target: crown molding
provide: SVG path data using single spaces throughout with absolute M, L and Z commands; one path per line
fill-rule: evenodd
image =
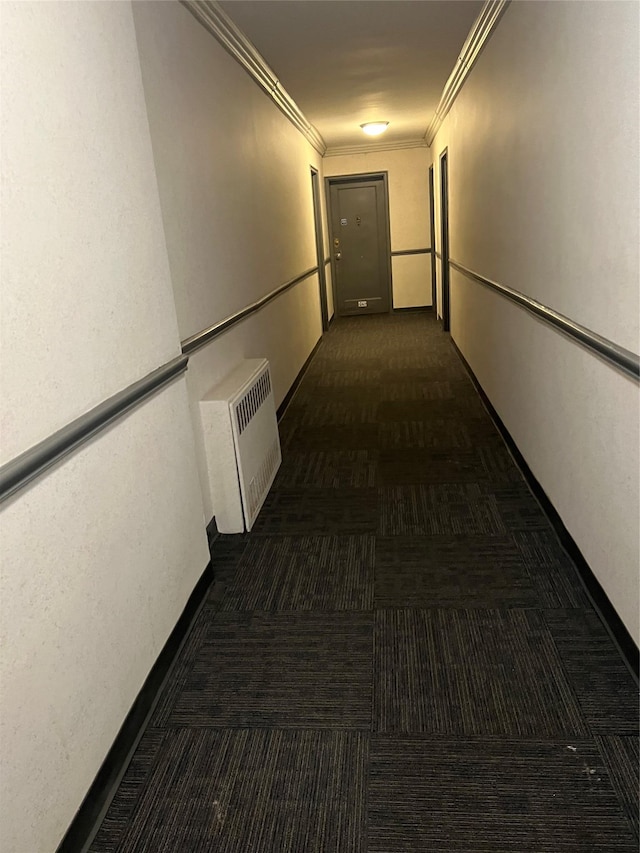
M 478 17 L 474 23 L 464 44 L 455 66 L 445 85 L 441 98 L 433 118 L 425 134 L 425 143 L 430 146 L 445 117 L 448 113 L 481 52 L 497 25 L 511 0 L 486 0 Z
M 179 0 L 182 4 L 206 30 L 214 36 L 231 55 L 249 74 L 253 79 L 292 123 L 297 128 L 320 155 L 324 155 L 327 147 L 322 137 L 316 129 L 307 119 L 283 86 L 257 49 L 224 11 L 216 0 Z
M 361 154 L 405 149 L 424 148 L 428 147 L 425 138 L 418 139 L 400 140 L 399 141 L 383 143 L 365 143 L 353 145 L 337 146 L 333 146 L 326 149 L 324 156 L 326 157 L 356 154 Z

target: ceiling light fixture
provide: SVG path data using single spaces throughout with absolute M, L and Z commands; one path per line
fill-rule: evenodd
M 387 128 L 390 122 L 368 122 L 360 125 L 360 126 L 364 133 L 371 136 L 376 136 L 382 134 Z

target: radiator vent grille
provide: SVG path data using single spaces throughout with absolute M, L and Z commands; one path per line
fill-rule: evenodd
M 279 442 L 277 438 L 272 444 L 267 453 L 258 471 L 249 484 L 248 505 L 249 503 L 248 514 L 249 518 L 253 520 L 257 515 L 268 492 L 273 480 L 275 471 L 278 469 L 281 459 L 281 454 Z
M 255 383 L 240 400 L 236 405 L 236 414 L 238 433 L 242 434 L 262 404 L 271 393 L 271 388 L 270 375 L 267 369 L 258 379 Z
M 240 533 L 251 528 L 269 491 L 281 462 L 281 455 L 273 389 L 267 359 L 249 359 L 243 361 L 224 379 L 207 393 L 200 402 L 200 409 L 211 493 L 218 530 L 222 533 Z

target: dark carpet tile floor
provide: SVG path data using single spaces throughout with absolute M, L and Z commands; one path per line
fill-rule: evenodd
M 323 451 L 331 451 L 339 453 L 351 451 L 376 451 L 379 445 L 379 432 L 377 424 L 331 424 L 322 426 L 304 427 L 289 419 L 285 434 L 285 441 L 282 446 L 286 457 L 286 453 L 305 453 Z
M 377 610 L 374 644 L 375 696 L 374 729 L 379 732 L 434 733 L 467 735 L 478 734 L 531 737 L 580 736 L 587 733 L 586 725 L 550 633 L 539 610 L 519 610 L 450 609 Z
M 374 566 L 375 538 L 371 535 L 351 536 L 308 536 L 256 539 L 250 542 L 243 555 L 234 578 L 227 588 L 222 604 L 224 610 L 238 611 L 247 610 L 267 611 L 274 610 L 294 611 L 299 610 L 310 611 L 372 610 L 374 594 Z
M 371 654 L 373 623 L 372 612 L 282 612 L 245 612 L 218 612 L 209 625 L 193 657 L 191 668 L 166 722 L 170 726 L 260 727 L 339 728 L 371 728 L 372 658 Z
M 285 458 L 278 473 L 275 485 L 276 489 L 295 489 L 299 487 L 334 488 L 355 488 L 376 487 L 378 451 L 365 449 L 351 450 L 333 450 L 291 451 Z
M 638 788 L 639 744 L 638 736 L 603 735 L 594 737 L 604 764 L 626 814 L 630 821 L 637 837 L 639 832 Z
M 93 849 L 112 852 L 134 849 L 138 853 L 192 853 L 217 850 L 221 853 L 245 853 L 262 850 L 283 853 L 323 853 L 328 850 L 361 853 L 365 829 L 365 792 L 369 742 L 361 732 L 244 728 L 231 731 L 191 727 L 168 730 L 158 745 L 154 760 L 148 763 L 148 775 L 132 809 L 130 796 L 115 797 L 125 819 L 99 834 Z
M 583 714 L 593 732 L 599 734 L 609 733 L 639 735 L 638 703 L 628 701 L 629 672 L 595 613 L 590 610 L 544 610 L 544 616 L 574 690 L 579 700 Z
M 252 536 L 295 535 L 309 535 L 320 532 L 331 534 L 375 533 L 378 522 L 378 491 L 374 488 L 342 488 L 338 489 L 324 488 L 302 488 L 290 489 L 283 488 L 273 490 L 267 497 L 263 509 L 252 529 Z
M 573 566 L 507 450 L 448 339 L 427 313 L 352 318 L 332 324 L 280 423 L 283 464 L 251 534 L 217 538 L 211 555 L 215 581 L 184 643 L 137 750 L 91 847 L 92 853 L 592 853 L 638 850 L 638 705 L 636 684 L 594 610 Z
M 535 579 L 530 576 L 525 560 L 516 543 L 508 536 L 477 536 L 450 536 L 378 537 L 376 541 L 375 562 L 375 606 L 380 609 L 399 608 L 444 608 L 538 607 L 541 600 Z
M 638 848 L 631 827 L 621 817 L 618 797 L 596 746 L 591 740 L 517 739 L 382 737 L 373 735 L 370 752 L 369 813 L 369 853 L 387 853 L 391 851 L 454 853 L 567 853 L 634 851 Z
M 380 488 L 379 533 L 384 536 L 431 535 L 501 535 L 507 533 L 507 528 L 500 512 L 496 497 L 477 483 L 448 483 L 436 485 L 405 485 Z
M 444 451 L 434 449 L 426 450 L 412 449 L 383 450 L 379 454 L 377 484 L 381 486 L 416 484 L 475 483 L 490 475 L 480 454 L 472 449 L 459 449 Z

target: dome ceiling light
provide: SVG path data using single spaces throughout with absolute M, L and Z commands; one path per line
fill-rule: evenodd
M 383 133 L 387 128 L 390 122 L 387 121 L 383 122 L 369 122 L 359 125 L 365 134 L 372 136 L 377 136 Z

